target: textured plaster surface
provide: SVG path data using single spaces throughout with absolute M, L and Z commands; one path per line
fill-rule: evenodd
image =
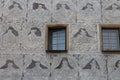
M 119 76 L 120 72 L 119 68 L 120 62 L 120 56 L 116 54 L 117 55 L 104 55 L 100 50 L 99 24 L 106 23 L 111 23 L 111 24 L 120 22 L 120 0 L 0 0 L 0 80 L 119 80 L 120 78 Z M 54 23 L 62 23 L 69 24 L 69 37 L 68 44 L 69 48 L 67 53 L 57 54 L 56 53 L 52 54 L 46 53 L 45 44 L 46 24 L 52 24 Z

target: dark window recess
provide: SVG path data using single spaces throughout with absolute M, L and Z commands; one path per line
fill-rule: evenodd
M 66 28 L 48 28 L 48 50 L 53 51 L 65 51 L 66 49 Z
M 120 33 L 118 28 L 113 29 L 107 28 L 103 28 L 102 31 L 102 42 L 103 50 L 107 51 L 111 51 L 109 50 L 113 51 L 116 50 L 114 51 L 120 50 L 120 37 L 119 33 Z

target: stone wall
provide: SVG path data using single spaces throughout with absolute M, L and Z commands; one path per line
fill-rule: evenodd
M 120 68 L 119 69 L 120 61 L 120 56 L 116 54 L 112 54 L 104 55 L 100 50 L 99 24 L 110 23 L 114 24 L 116 23 L 120 23 L 120 0 L 0 0 L 0 80 L 119 80 Z M 47 54 L 45 50 L 45 33 L 46 25 L 51 23 L 61 23 L 59 24 L 65 23 L 69 24 L 69 48 L 68 53 L 62 54 Z

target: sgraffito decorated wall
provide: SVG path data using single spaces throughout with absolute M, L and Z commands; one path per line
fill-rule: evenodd
M 120 80 L 120 55 L 114 54 L 108 54 L 106 55 L 101 52 L 100 47 L 100 37 L 99 24 L 108 24 L 106 23 L 116 24 L 120 23 L 120 0 L 0 0 L 0 80 Z M 58 53 L 50 54 L 46 53 L 45 48 L 45 42 L 46 24 L 69 24 L 69 48 L 67 53 L 59 54 Z

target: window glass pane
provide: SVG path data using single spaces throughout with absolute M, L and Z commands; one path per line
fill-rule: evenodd
M 118 36 L 111 36 L 109 37 L 113 40 L 117 40 L 118 38 Z
M 61 38 L 61 35 L 59 39 L 61 39 L 65 40 L 65 36 L 62 36 Z
M 52 45 L 52 50 L 57 50 L 57 45 Z
M 119 48 L 117 47 L 112 47 L 112 50 L 119 50 Z
M 65 46 L 63 45 L 64 46 L 59 46 L 58 49 L 61 50 L 65 50 Z
M 118 35 L 117 31 L 116 34 L 114 31 L 114 34 L 112 31 L 111 36 L 114 37 L 118 37 L 117 33 Z
M 48 49 L 55 50 L 65 50 L 65 39 L 66 41 L 65 37 L 66 35 L 65 29 L 52 29 L 54 30 L 50 29 L 50 33 L 51 37 L 50 36 L 51 44 L 51 48 Z M 50 45 L 49 44 L 49 46 L 50 46 Z
M 109 40 L 110 37 L 108 36 L 105 37 L 104 35 L 103 38 L 103 39 L 107 40 L 105 39 Z
M 118 49 L 119 45 L 115 43 L 111 43 L 111 46 L 116 46 Z
M 65 39 L 60 39 L 59 38 L 58 43 L 64 44 L 65 43 Z
M 104 43 L 109 43 L 108 40 L 110 39 L 103 39 L 103 43 L 106 44 Z
M 109 36 L 109 33 L 104 31 L 103 34 L 104 38 L 105 37 Z
M 118 43 L 119 41 L 114 39 L 110 41 L 112 42 L 110 43 L 118 45 Z
M 119 49 L 119 34 L 118 29 L 103 29 L 103 49 L 106 50 L 115 50 Z
M 59 33 L 59 35 L 64 37 L 65 35 L 65 30 L 61 30 Z
M 112 48 L 111 49 L 110 44 L 104 44 L 103 47 L 104 50 L 111 50 Z
M 55 32 L 52 32 L 52 37 L 57 37 L 57 31 L 53 31 Z
M 57 40 L 58 39 L 54 38 L 53 37 L 52 44 L 57 44 Z

